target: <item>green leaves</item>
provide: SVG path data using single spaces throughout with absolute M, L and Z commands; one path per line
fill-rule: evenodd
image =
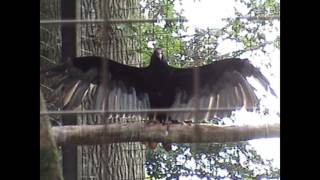
M 231 26 L 235 37 L 237 37 L 240 32 L 240 31 L 242 27 L 242 25 L 239 19 L 236 19 L 234 22 L 233 21 Z
M 145 62 L 149 61 L 151 49 L 148 45 L 149 42 L 156 41 L 156 47 L 161 47 L 171 66 L 180 67 L 194 66 L 195 62 L 202 64 L 210 63 L 221 58 L 238 57 L 249 51 L 257 51 L 265 53 L 264 48 L 267 44 L 272 44 L 279 49 L 280 44 L 279 37 L 273 39 L 267 38 L 266 30 L 271 29 L 274 25 L 271 21 L 246 19 L 242 17 L 261 17 L 279 15 L 280 13 L 279 3 L 275 0 L 266 0 L 262 1 L 250 0 L 240 0 L 239 2 L 247 7 L 249 11 L 242 12 L 235 7 L 235 14 L 236 18 L 227 20 L 225 26 L 219 29 L 207 28 L 209 29 L 196 29 L 194 34 L 185 38 L 179 38 L 181 32 L 186 32 L 187 28 L 183 24 L 174 22 L 168 22 L 152 24 L 144 24 L 141 28 L 140 33 L 144 35 L 141 39 L 143 45 L 141 51 Z M 195 175 L 201 178 L 208 177 L 215 179 L 223 178 L 238 179 L 251 179 L 255 177 L 279 177 L 279 169 L 273 167 L 271 161 L 267 161 L 261 158 L 253 148 L 247 143 L 238 143 L 234 144 L 202 144 L 198 145 L 176 144 L 174 150 L 170 152 L 166 152 L 163 148 L 159 147 L 153 152 L 148 152 L 146 166 L 148 175 L 152 178 L 166 178 L 170 179 L 182 176 L 188 176 Z M 179 17 L 182 15 L 175 11 L 171 1 L 162 1 L 160 0 L 149 6 L 150 10 L 155 10 L 153 13 L 158 15 L 158 17 L 168 17 L 166 18 Z M 226 42 L 230 46 L 237 44 L 237 49 L 230 48 L 230 52 L 226 53 L 221 50 Z M 156 7 L 156 5 L 161 5 L 166 7 Z M 223 123 L 219 119 L 216 123 Z
M 177 178 L 180 176 L 190 176 L 195 175 L 200 178 L 209 177 L 215 179 L 221 178 L 242 179 L 251 179 L 256 176 L 275 177 L 279 177 L 279 169 L 273 168 L 270 160 L 263 160 L 252 147 L 247 143 L 225 144 L 208 144 L 204 143 L 202 144 L 182 144 L 174 145 L 175 147 L 173 151 L 169 153 L 158 147 L 154 152 L 149 152 L 147 158 L 146 166 L 148 171 L 147 172 L 150 177 L 161 178 L 166 178 L 168 174 L 172 178 Z M 258 173 L 256 167 L 260 168 Z
M 279 48 L 280 48 L 280 37 L 278 36 L 273 43 L 274 47 Z

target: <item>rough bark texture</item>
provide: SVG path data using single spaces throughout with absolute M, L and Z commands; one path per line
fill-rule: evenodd
M 65 144 L 62 147 L 63 169 L 63 175 L 66 180 L 77 180 L 78 178 L 77 168 L 78 160 L 78 155 L 77 146 L 70 144 Z M 76 36 L 77 38 L 76 26 L 78 26 L 74 24 L 69 26 L 62 25 L 61 28 L 62 47 L 61 50 L 62 58 L 62 62 L 66 61 L 70 58 L 77 56 L 77 41 Z M 76 19 L 77 11 L 76 7 L 77 0 L 61 0 L 61 19 Z M 77 116 L 62 116 L 62 121 L 63 125 L 77 125 Z M 64 110 L 70 110 L 65 108 L 64 108 Z
M 111 179 L 115 180 L 119 179 L 144 179 L 145 175 L 144 165 L 145 161 L 145 146 L 138 142 L 129 142 L 125 143 L 118 143 L 103 145 L 97 145 L 79 146 L 79 176 L 82 179 L 88 179 L 92 178 L 102 180 L 106 180 Z M 110 24 L 83 24 L 79 26 L 80 34 L 80 41 L 81 47 L 80 56 L 93 55 L 105 56 L 119 62 L 129 64 L 137 64 L 140 55 L 133 51 L 137 46 L 135 39 L 126 38 L 127 30 L 118 26 Z M 138 11 L 136 10 L 137 4 L 137 0 L 124 0 L 120 1 L 114 0 L 81 0 L 81 19 L 127 19 L 134 18 Z M 105 124 L 117 122 L 118 123 L 126 123 L 132 121 L 141 121 L 141 117 L 132 116 L 122 117 L 118 116 L 112 117 L 106 117 L 94 115 L 82 115 L 78 117 L 78 124 Z M 133 98 L 131 102 L 125 102 L 118 98 L 109 99 L 108 109 L 119 109 L 136 108 L 135 100 Z M 94 91 L 88 91 L 83 99 L 81 109 L 86 110 L 93 109 L 95 101 L 93 98 Z
M 275 124 L 255 126 L 246 125 L 238 126 L 222 126 L 205 124 L 193 125 L 176 125 L 164 126 L 161 124 L 152 125 L 145 123 L 131 123 L 127 124 L 119 124 L 97 125 L 68 126 L 62 127 L 53 127 L 54 136 L 58 144 L 87 144 L 85 145 L 94 144 L 103 144 L 119 142 L 163 142 L 186 143 L 217 143 L 236 142 L 262 138 L 271 138 L 280 136 L 280 124 Z M 194 134 L 199 133 L 198 136 Z
M 59 158 L 58 151 L 51 133 L 51 126 L 47 116 L 41 116 L 40 121 L 40 179 L 43 180 L 62 180 L 61 168 L 59 162 Z M 40 91 L 40 111 L 46 111 L 45 103 L 43 97 L 42 93 Z
M 137 142 L 132 142 L 128 143 L 119 143 L 106 145 L 84 146 L 78 146 L 78 162 L 77 173 L 78 179 L 144 179 L 145 175 L 144 165 L 145 161 L 145 146 Z M 109 57 L 116 61 L 132 65 L 134 64 L 139 66 L 140 62 L 140 55 L 136 51 L 138 47 L 136 39 L 132 38 L 132 33 L 128 32 L 127 28 L 123 28 L 115 25 L 89 24 L 82 24 L 77 26 L 77 33 L 76 37 L 77 49 L 77 56 L 96 55 Z M 138 1 L 134 0 L 124 0 L 120 1 L 114 0 L 77 0 L 76 9 L 77 7 L 77 17 L 83 19 L 97 19 L 101 18 L 112 19 L 137 19 L 140 12 L 137 8 Z M 40 25 L 40 48 L 41 68 L 45 69 L 59 62 L 62 56 L 61 45 L 62 47 L 61 29 L 61 25 Z M 40 16 L 42 20 L 49 19 L 61 19 L 61 0 L 40 0 Z M 77 116 L 78 124 L 101 124 L 114 122 L 125 123 L 132 121 L 141 121 L 142 117 L 133 116 L 106 118 L 91 115 L 93 116 Z M 53 97 L 47 105 L 49 109 L 61 109 L 62 100 L 60 94 L 53 96 L 51 86 L 58 78 L 48 79 L 41 76 L 41 88 L 44 92 L 45 97 Z M 131 102 L 125 103 L 119 99 L 111 99 L 113 109 L 124 109 L 126 108 L 133 109 L 137 106 L 135 98 L 127 98 Z M 89 91 L 84 99 L 81 109 L 92 109 L 94 101 L 91 97 L 93 92 Z M 63 52 L 68 53 L 65 48 Z
M 52 138 L 50 128 L 51 125 L 47 116 L 41 116 L 40 119 L 40 180 L 63 180 L 59 159 L 59 153 Z M 59 26 L 44 25 L 40 25 L 40 69 L 45 69 L 59 62 L 61 55 L 61 35 Z M 48 79 L 40 75 L 40 83 L 41 87 L 40 98 L 40 111 L 44 111 L 48 108 L 49 109 L 57 109 L 60 104 L 53 101 L 50 103 L 45 104 L 44 98 L 48 100 L 51 95 L 53 90 L 49 88 L 58 78 Z M 51 19 L 60 19 L 60 0 L 40 0 L 40 20 Z
M 61 35 L 60 26 L 54 25 L 40 25 L 40 69 L 46 69 L 53 66 L 55 64 L 60 62 L 61 56 Z M 60 19 L 60 0 L 40 0 L 40 20 L 51 19 Z M 44 76 L 40 76 L 41 89 L 45 99 L 52 102 L 46 102 L 47 109 L 57 109 L 62 106 L 59 103 L 59 96 L 54 97 L 54 99 L 49 100 L 49 97 L 52 95 L 53 89 L 49 88 L 55 83 L 58 78 L 57 77 L 53 78 L 45 78 Z

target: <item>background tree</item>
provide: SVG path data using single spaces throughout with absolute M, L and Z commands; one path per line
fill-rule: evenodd
M 226 19 L 226 25 L 219 29 L 207 28 L 209 29 L 196 29 L 193 35 L 186 35 L 180 34 L 180 37 L 186 37 L 181 39 L 178 45 L 177 51 L 168 53 L 168 59 L 170 64 L 175 66 L 182 67 L 194 66 L 196 64 L 206 64 L 219 59 L 233 57 L 240 57 L 249 52 L 252 54 L 262 54 L 262 56 L 269 56 L 266 46 L 271 45 L 279 49 L 279 33 L 274 39 L 266 38 L 268 31 L 277 30 L 272 18 L 266 21 L 264 17 L 279 17 L 280 11 L 280 5 L 278 1 L 238 1 L 239 5 L 244 5 L 248 8 L 246 12 L 240 12 L 235 6 L 235 18 L 230 19 Z M 233 179 L 258 178 L 264 177 L 273 178 L 279 178 L 280 169 L 273 167 L 272 160 L 265 160 L 261 158 L 250 144 L 246 142 L 231 144 L 203 144 L 199 145 L 191 144 L 176 144 L 174 152 L 166 153 L 161 147 L 157 148 L 154 152 L 148 152 L 146 165 L 149 176 L 157 178 L 176 178 L 180 176 L 190 176 L 209 177 L 217 179 L 227 177 Z M 219 48 L 226 40 L 241 47 L 226 54 L 219 52 Z M 220 119 L 213 119 L 211 123 L 224 125 L 225 121 Z M 264 60 L 261 64 L 269 69 L 272 63 Z M 262 109 L 261 112 L 268 112 L 267 109 Z M 252 19 L 242 17 L 253 17 Z M 236 120 L 236 115 L 232 120 Z M 160 40 L 165 37 L 159 37 Z M 195 164 L 193 167 L 189 164 Z

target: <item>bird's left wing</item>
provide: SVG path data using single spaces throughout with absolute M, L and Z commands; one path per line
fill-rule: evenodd
M 244 107 L 248 110 L 258 107 L 259 101 L 255 93 L 254 87 L 247 81 L 246 77 L 252 76 L 258 80 L 263 87 L 274 95 L 275 95 L 274 91 L 271 88 L 268 81 L 258 68 L 254 67 L 247 59 L 223 59 L 225 60 L 216 61 L 211 64 L 199 67 L 193 68 L 182 69 L 170 67 L 170 79 L 172 80 L 175 91 L 175 99 L 172 108 L 196 108 L 194 107 L 214 109 L 212 108 L 221 109 L 221 110 L 209 112 L 197 112 L 197 118 L 201 120 L 208 120 L 217 117 L 221 118 L 230 116 L 232 111 Z M 179 121 L 191 119 L 194 119 L 194 113 L 172 113 L 171 118 Z

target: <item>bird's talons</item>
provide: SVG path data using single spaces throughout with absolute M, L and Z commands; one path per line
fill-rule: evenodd
M 172 124 L 183 124 L 183 123 L 177 120 L 170 120 Z
M 190 126 L 192 125 L 192 120 L 186 120 L 182 123 L 185 124 L 186 124 Z
M 148 125 L 153 124 L 158 124 L 159 122 L 155 119 L 150 119 L 147 123 Z

